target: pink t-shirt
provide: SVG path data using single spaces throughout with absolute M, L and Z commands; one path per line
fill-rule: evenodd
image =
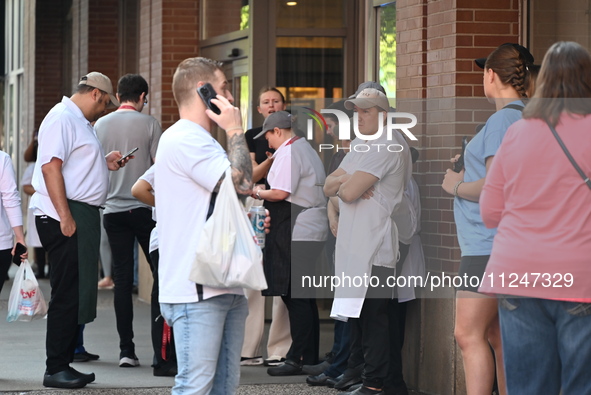
M 544 121 L 535 118 L 516 122 L 508 130 L 488 172 L 480 200 L 481 214 L 485 225 L 490 228 L 498 227 L 490 258 L 479 292 L 582 302 L 591 302 L 591 191 L 569 161 Z M 587 175 L 591 175 L 591 115 L 585 116 L 563 114 L 556 129 L 572 156 Z

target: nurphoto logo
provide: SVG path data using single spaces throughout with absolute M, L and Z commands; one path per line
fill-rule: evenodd
M 384 112 L 379 112 L 378 129 L 373 135 L 364 135 L 359 131 L 358 122 L 358 114 L 354 112 L 353 119 L 353 130 L 355 137 L 368 141 L 378 140 L 385 131 L 388 141 L 393 140 L 393 132 L 396 128 L 406 135 L 410 140 L 417 141 L 417 137 L 408 130 L 417 125 L 417 120 L 416 116 L 410 113 L 400 112 L 388 112 L 386 116 L 386 123 L 384 126 Z M 304 107 L 308 111 L 304 113 L 310 117 L 307 120 L 307 131 L 306 138 L 313 141 L 313 135 L 314 123 L 316 123 L 323 133 L 326 132 L 327 124 L 322 114 L 332 114 L 336 116 L 338 120 L 338 140 L 353 140 L 351 133 L 351 121 L 347 114 L 340 110 L 336 109 L 321 109 L 320 113 L 310 108 Z M 399 144 L 392 144 L 388 145 L 380 144 L 374 144 L 379 150 L 382 146 L 390 152 L 400 152 L 404 148 Z M 370 145 L 366 144 L 360 144 L 354 148 L 360 152 L 365 152 L 370 150 Z M 319 144 L 319 151 L 336 148 L 333 144 Z M 401 119 L 409 119 L 411 122 L 401 123 Z M 341 148 L 337 146 L 337 151 Z

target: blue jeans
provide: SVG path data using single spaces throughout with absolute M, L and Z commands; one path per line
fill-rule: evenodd
M 236 393 L 239 384 L 240 370 L 240 357 L 244 336 L 245 321 L 248 314 L 247 300 L 243 295 L 225 294 L 199 302 L 183 304 L 174 304 L 160 303 L 161 311 L 168 324 L 173 327 L 178 366 L 178 371 L 172 391 L 173 395 L 180 394 L 203 395 L 231 395 Z
M 550 394 L 559 394 L 562 389 L 562 395 L 591 394 L 591 381 L 588 376 L 591 363 L 591 304 L 558 301 L 542 299 L 500 297 L 499 302 L 499 312 L 508 395 Z

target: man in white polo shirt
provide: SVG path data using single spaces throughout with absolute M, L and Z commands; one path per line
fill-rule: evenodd
M 174 332 L 178 369 L 172 394 L 184 394 L 203 395 L 207 394 L 230 395 L 235 393 L 239 384 L 240 366 L 240 354 L 244 337 L 244 327 L 247 314 L 247 303 L 241 288 L 211 288 L 189 281 L 189 275 L 195 256 L 195 251 L 213 199 L 227 169 L 231 169 L 234 188 L 239 195 L 250 195 L 252 186 L 252 165 L 244 135 L 240 110 L 232 105 L 233 99 L 225 76 L 217 62 L 203 58 L 189 58 L 180 63 L 173 77 L 172 90 L 179 109 L 180 119 L 162 135 L 156 155 L 155 173 L 156 193 L 155 198 L 158 216 L 159 252 L 159 298 L 162 314 Z M 210 101 L 220 109 L 219 115 L 208 109 L 196 91 L 209 82 L 218 96 Z M 227 132 L 227 154 L 210 133 L 217 124 Z
M 105 203 L 108 189 L 108 170 L 117 170 L 126 163 L 116 163 L 121 157 L 120 152 L 114 151 L 105 156 L 92 124 L 103 114 L 108 105 L 118 105 L 109 77 L 97 72 L 91 72 L 82 78 L 75 93 L 69 98 L 65 97 L 51 109 L 40 126 L 38 156 L 32 181 L 35 192 L 30 201 L 30 208 L 34 209 L 36 224 L 42 245 L 47 251 L 53 267 L 50 274 L 51 296 L 47 319 L 46 352 L 46 369 L 43 386 L 62 388 L 80 388 L 95 380 L 94 374 L 83 374 L 68 366 L 73 360 L 78 334 L 79 325 L 91 322 L 96 316 L 97 287 L 98 275 L 97 266 L 100 240 L 99 207 Z

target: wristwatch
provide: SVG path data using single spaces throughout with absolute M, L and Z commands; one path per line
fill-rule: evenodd
M 260 189 L 258 189 L 256 193 L 256 197 L 260 200 L 262 200 L 262 198 L 260 196 Z

